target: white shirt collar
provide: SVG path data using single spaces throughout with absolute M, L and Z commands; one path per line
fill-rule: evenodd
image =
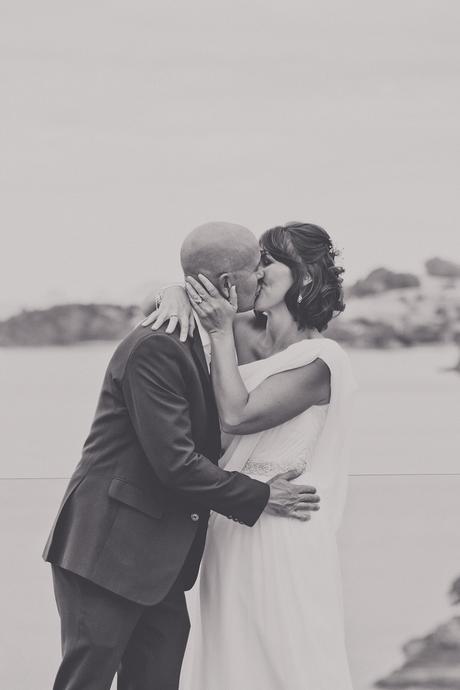
M 208 365 L 208 369 L 210 368 L 211 354 L 211 341 L 208 332 L 206 331 L 201 323 L 199 317 L 194 310 L 194 316 L 195 320 L 201 340 L 206 359 Z

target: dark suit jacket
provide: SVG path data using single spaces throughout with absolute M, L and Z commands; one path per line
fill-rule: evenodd
M 108 366 L 93 424 L 80 461 L 70 481 L 44 552 L 45 559 L 82 576 L 124 597 L 142 604 L 151 605 L 160 602 L 181 572 L 186 589 L 195 581 L 203 550 L 210 509 L 252 526 L 265 508 L 269 495 L 269 486 L 238 473 L 225 471 L 216 466 L 221 452 L 218 418 L 210 379 L 199 335 L 183 344 L 176 335 L 137 327 L 117 348 Z

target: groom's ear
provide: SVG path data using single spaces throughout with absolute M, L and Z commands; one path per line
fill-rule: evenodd
M 230 297 L 230 289 L 232 284 L 230 275 L 227 273 L 223 273 L 218 277 L 216 286 L 221 294 L 227 299 L 231 298 Z

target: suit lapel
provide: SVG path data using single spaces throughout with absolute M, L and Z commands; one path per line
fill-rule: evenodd
M 195 360 L 198 364 L 201 371 L 209 387 L 211 385 L 210 376 L 206 359 L 201 339 L 199 333 L 197 328 L 192 338 L 192 349 L 194 356 Z
M 220 429 L 218 413 L 211 379 L 201 339 L 197 328 L 191 342 L 193 356 L 201 374 L 201 377 L 208 405 L 208 409 L 210 416 L 210 423 L 209 431 L 213 434 L 216 451 L 216 459 L 220 456 L 221 452 Z

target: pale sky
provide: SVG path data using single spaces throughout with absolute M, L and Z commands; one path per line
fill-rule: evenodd
M 328 229 L 342 251 L 349 281 L 380 265 L 419 272 L 424 260 L 434 254 L 460 261 L 459 213 L 460 109 L 460 3 L 456 0 L 320 0 L 250 0 L 174 2 L 167 0 L 81 0 L 71 3 L 60 0 L 0 0 L 1 104 L 0 154 L 2 251 L 0 278 L 0 316 L 22 307 L 72 300 L 131 300 L 142 294 L 149 282 L 173 280 L 178 274 L 178 250 L 184 234 L 201 222 L 216 219 L 243 223 L 258 234 L 268 227 L 294 219 L 316 222 Z

